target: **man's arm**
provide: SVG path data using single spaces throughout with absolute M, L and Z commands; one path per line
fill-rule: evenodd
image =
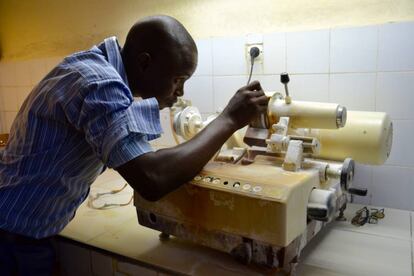
M 229 137 L 238 129 L 248 124 L 253 117 L 266 110 L 267 106 L 267 99 L 262 90 L 259 82 L 252 82 L 251 84 L 238 90 L 222 113 L 213 121 L 192 139 L 184 143 L 174 147 L 144 154 L 118 167 L 117 170 L 129 184 L 147 200 L 155 201 L 172 191 L 193 178 L 220 148 Z

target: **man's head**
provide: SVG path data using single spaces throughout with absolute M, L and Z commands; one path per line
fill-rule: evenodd
M 178 96 L 182 96 L 184 83 L 194 72 L 197 65 L 197 49 L 194 41 L 191 36 L 181 23 L 169 16 L 152 16 L 139 21 L 133 25 L 128 34 L 122 52 L 122 57 L 128 79 L 129 85 L 134 96 L 139 96 L 143 98 L 155 97 L 158 101 L 160 109 L 171 106 L 176 100 Z

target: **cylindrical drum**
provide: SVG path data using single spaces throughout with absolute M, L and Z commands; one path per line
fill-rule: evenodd
M 347 118 L 347 113 L 345 108 L 337 104 L 331 103 L 308 102 L 302 101 L 291 101 L 290 103 L 286 103 L 282 95 L 276 92 L 269 101 L 268 112 L 269 121 L 270 125 L 277 123 L 280 117 L 290 117 L 289 125 L 293 128 L 306 128 L 329 129 L 336 129 L 344 126 Z
M 347 116 L 347 121 L 345 127 L 336 130 L 320 129 L 312 129 L 307 133 L 303 134 L 317 138 L 320 142 L 321 146 L 319 155 L 316 156 L 324 159 L 337 160 L 341 161 L 348 157 L 353 159 L 358 162 L 367 164 L 378 165 L 383 164 L 390 155 L 392 145 L 393 127 L 390 118 L 386 113 L 378 112 L 348 111 Z

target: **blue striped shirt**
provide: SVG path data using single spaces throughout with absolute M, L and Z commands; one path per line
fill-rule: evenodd
M 115 168 L 140 155 L 153 150 L 147 141 L 160 137 L 161 130 L 158 103 L 155 98 L 135 101 L 129 88 L 117 41 L 113 36 L 87 51 L 76 53 L 67 57 L 44 78 L 31 92 L 23 104 L 12 126 L 8 145 L 0 154 L 0 229 L 36 238 L 41 238 L 58 234 L 73 217 L 77 208 L 86 198 L 91 184 L 106 167 Z

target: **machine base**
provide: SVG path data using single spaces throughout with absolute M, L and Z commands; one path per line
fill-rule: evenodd
M 172 220 L 164 216 L 159 215 L 143 210 L 137 209 L 138 222 L 142 225 L 162 232 L 160 237 L 163 241 L 168 240 L 168 235 L 172 235 L 178 238 L 219 250 L 230 254 L 238 261 L 245 264 L 255 264 L 268 269 L 289 275 L 295 275 L 295 270 L 301 251 L 306 245 L 327 223 L 313 220 L 308 222 L 305 231 L 295 239 L 287 247 L 274 246 L 274 245 L 257 241 L 222 231 L 218 231 L 205 229 L 198 226 Z

